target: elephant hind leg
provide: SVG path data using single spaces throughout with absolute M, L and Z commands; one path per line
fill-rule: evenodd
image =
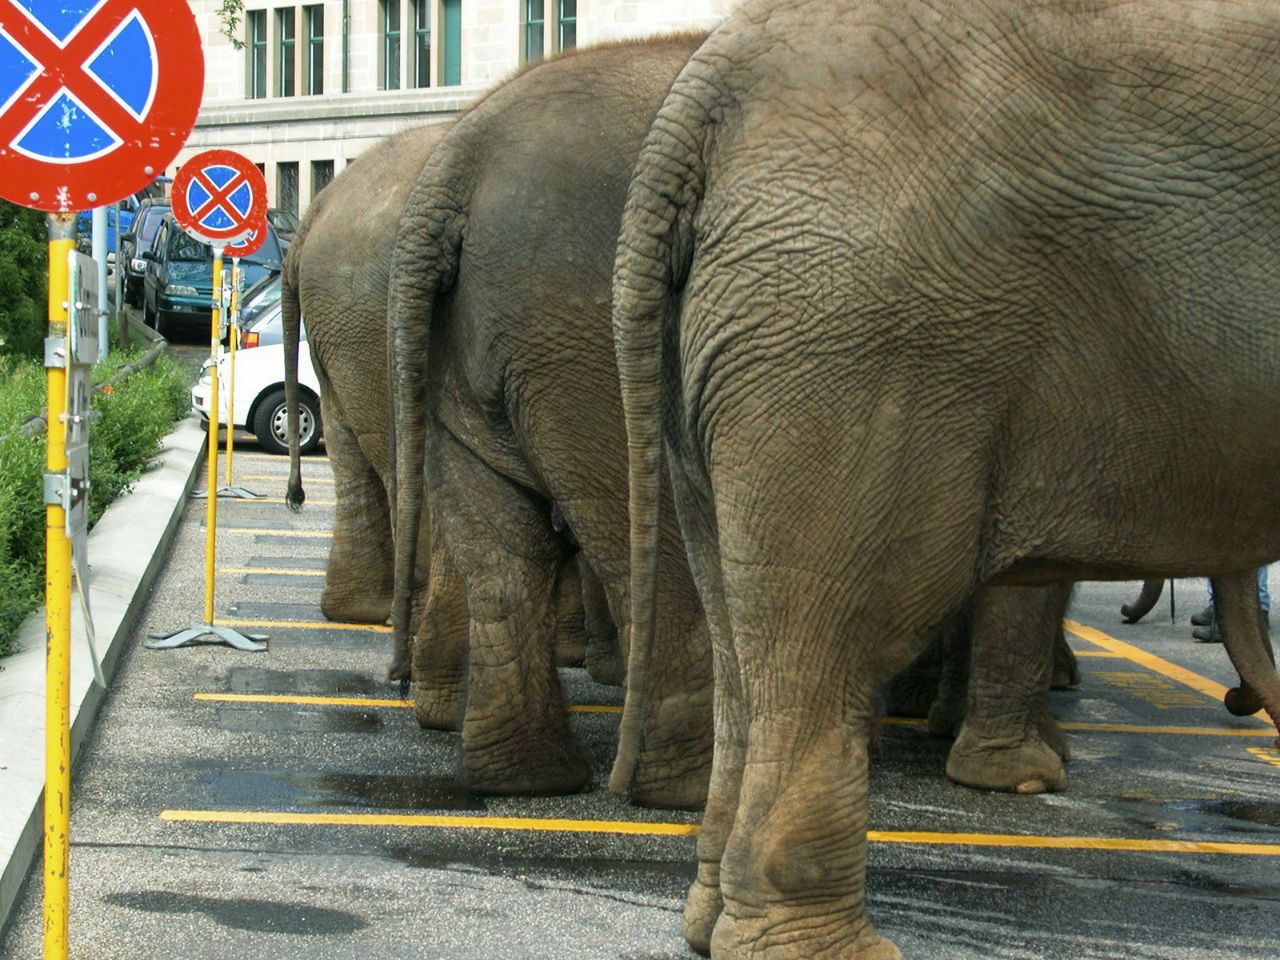
M 541 795 L 579 792 L 590 787 L 591 768 L 569 725 L 564 695 L 555 666 L 554 585 L 564 557 L 563 541 L 552 530 L 547 502 L 492 470 L 446 431 L 436 429 L 432 436 L 432 490 L 440 508 L 432 514 L 439 519 L 452 557 L 465 583 L 470 619 L 466 705 L 463 726 L 463 763 L 468 786 L 481 793 Z
M 321 398 L 327 448 L 333 473 L 336 505 L 333 536 L 320 603 L 323 614 L 334 621 L 383 624 L 388 620 L 391 604 L 393 560 L 389 508 L 383 483 L 364 454 L 354 435 L 332 410 L 323 392 Z
M 947 775 L 956 782 L 982 789 L 1032 793 L 1064 789 L 1066 778 L 1062 762 L 1067 744 L 1046 706 L 1053 661 L 1054 641 L 1070 595 L 1070 583 L 1044 587 L 982 587 L 974 614 L 968 700 L 965 718 L 947 761 Z
M 465 695 L 469 631 L 470 623 L 463 582 L 443 545 L 436 541 L 432 546 L 429 580 L 425 590 L 421 591 L 415 603 L 416 634 L 413 645 L 412 670 L 412 693 L 415 717 L 424 729 L 457 730 L 461 728 L 461 715 Z

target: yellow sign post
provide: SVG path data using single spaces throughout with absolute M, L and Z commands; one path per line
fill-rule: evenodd
M 67 534 L 66 513 L 60 497 L 46 496 L 46 566 L 45 589 L 47 650 L 46 673 L 44 831 L 44 960 L 62 960 L 67 957 L 68 928 L 71 742 L 70 729 L 71 542 Z M 75 213 L 48 215 L 49 244 L 48 335 L 46 342 L 47 391 L 47 436 L 46 477 L 52 478 L 67 474 L 66 437 L 67 358 L 65 348 L 69 319 L 69 286 L 68 255 L 75 247 L 76 224 Z M 63 344 L 61 359 L 56 356 L 59 341 Z
M 145 646 L 152 649 L 169 649 L 181 646 L 206 635 L 241 650 L 261 652 L 267 649 L 260 641 L 268 638 L 264 635 L 245 635 L 230 627 L 215 624 L 216 547 L 218 430 L 220 425 L 219 374 L 218 358 L 221 334 L 223 267 L 223 244 L 214 244 L 213 251 L 211 334 L 211 373 L 208 445 L 208 480 L 206 494 L 206 548 L 204 620 L 202 624 L 168 635 L 159 635 Z

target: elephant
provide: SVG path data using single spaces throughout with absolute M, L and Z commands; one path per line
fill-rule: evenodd
M 613 293 L 615 338 L 631 460 L 633 678 L 652 655 L 642 612 L 651 606 L 665 467 L 713 641 L 717 747 L 684 925 L 687 940 L 717 960 L 892 960 L 901 954 L 866 915 L 867 748 L 875 687 L 909 663 L 980 587 L 1050 587 L 1063 581 L 1211 575 L 1228 655 L 1274 719 L 1280 718 L 1280 688 L 1248 605 L 1256 567 L 1280 557 L 1280 520 L 1270 496 L 1280 462 L 1280 272 L 1280 221 L 1271 215 L 1280 178 L 1280 10 L 1268 0 L 1072 0 L 939 3 L 935 0 L 744 0 L 687 62 L 660 109 L 635 165 L 617 246 Z M 626 789 L 629 754 L 622 743 L 610 786 Z
M 423 125 L 388 138 L 363 153 L 317 196 L 304 218 L 285 261 L 282 289 L 287 396 L 291 412 L 297 410 L 297 357 L 301 317 L 305 314 L 309 345 L 321 387 L 320 401 L 335 489 L 335 525 L 320 605 L 325 616 L 337 621 L 383 623 L 389 619 L 393 571 L 391 519 L 387 488 L 391 481 L 386 326 L 386 292 L 392 248 L 404 203 L 421 165 L 452 126 L 451 122 Z M 424 546 L 415 572 L 418 633 L 431 640 L 415 643 L 412 691 L 416 718 L 426 729 L 456 729 L 464 691 L 468 614 L 461 580 L 452 571 L 443 548 L 430 555 L 430 522 L 424 512 L 419 540 Z M 558 661 L 566 666 L 582 662 L 584 649 L 596 679 L 620 683 L 620 658 L 606 610 L 593 610 L 587 631 L 578 561 L 565 559 L 556 595 L 560 609 L 557 635 L 573 648 Z M 291 442 L 287 502 L 296 509 L 305 500 L 297 444 Z M 291 413 L 290 438 L 298 437 L 296 418 Z
M 613 252 L 631 167 L 662 96 L 703 35 L 677 35 L 587 48 L 527 67 L 468 111 L 426 162 L 407 200 L 394 248 L 389 303 L 395 419 L 397 516 L 396 571 L 392 619 L 399 651 L 392 675 L 406 673 L 416 519 L 426 494 L 465 587 L 471 614 L 468 700 L 463 725 L 463 763 L 470 789 L 487 793 L 571 793 L 590 787 L 590 766 L 567 724 L 549 643 L 549 600 L 560 543 L 547 506 L 553 503 L 598 578 L 626 648 L 630 556 L 626 440 L 613 351 L 610 304 Z M 674 519 L 663 526 L 653 554 L 661 576 L 657 600 L 659 664 L 646 678 L 648 711 L 634 722 L 643 728 L 633 803 L 695 809 L 705 798 L 711 755 L 711 671 L 707 629 Z

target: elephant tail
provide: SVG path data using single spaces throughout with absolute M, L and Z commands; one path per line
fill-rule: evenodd
M 1121 611 L 1124 623 L 1129 624 L 1136 623 L 1151 611 L 1163 593 L 1164 579 L 1149 579 L 1143 581 L 1142 589 L 1137 599 L 1132 603 L 1122 604 Z
M 646 137 L 634 171 L 623 216 L 613 275 L 613 330 L 629 450 L 630 519 L 630 613 L 626 695 L 609 789 L 623 795 L 630 789 L 641 748 L 655 626 L 663 465 L 664 422 L 671 422 L 673 401 L 679 397 L 679 377 L 674 365 L 678 304 L 692 254 L 692 221 L 704 189 L 704 159 L 719 95 L 704 79 L 707 68 L 695 54 L 676 80 Z
M 453 284 L 462 250 L 465 198 L 469 193 L 471 161 L 465 137 L 457 132 L 445 137 L 422 168 L 406 202 L 394 246 L 388 289 L 387 343 L 390 411 L 393 419 L 390 494 L 393 505 L 394 572 L 392 608 L 393 656 L 388 678 L 400 681 L 404 691 L 411 677 L 411 621 L 420 518 L 423 506 L 429 359 L 428 350 L 438 297 Z
M 298 511 L 306 499 L 301 474 L 298 377 L 301 312 L 299 285 L 299 263 L 304 247 L 304 230 L 300 228 L 294 241 L 286 255 L 283 266 L 281 300 L 285 377 L 285 388 L 290 467 L 286 498 L 288 509 Z

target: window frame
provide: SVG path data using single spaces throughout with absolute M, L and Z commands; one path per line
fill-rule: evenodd
M 275 9 L 276 16 L 277 48 L 277 97 L 295 97 L 297 90 L 297 14 L 297 7 L 281 7 Z M 289 28 L 286 34 L 285 28 L 286 24 Z
M 247 67 L 246 84 L 247 99 L 266 99 L 268 95 L 268 31 L 267 10 L 263 9 L 246 11 L 246 63 Z
M 402 21 L 403 9 L 401 0 L 379 0 L 381 53 L 380 90 L 398 90 L 402 88 L 401 68 L 403 31 Z M 394 16 L 390 15 L 394 8 Z
M 431 53 L 432 15 L 435 0 L 411 0 L 410 8 L 411 14 L 412 40 L 410 69 L 411 77 L 411 86 L 415 88 L 425 88 L 433 86 Z
M 546 0 L 521 0 L 522 5 L 521 28 L 522 46 L 521 63 L 531 63 L 543 59 L 546 54 Z M 533 7 L 538 7 L 538 19 L 533 19 Z M 534 33 L 536 28 L 536 41 Z
M 325 39 L 324 20 L 324 3 L 303 5 L 303 16 L 306 32 L 306 68 L 304 78 L 305 94 L 310 95 L 322 95 L 324 91 L 324 43 Z

